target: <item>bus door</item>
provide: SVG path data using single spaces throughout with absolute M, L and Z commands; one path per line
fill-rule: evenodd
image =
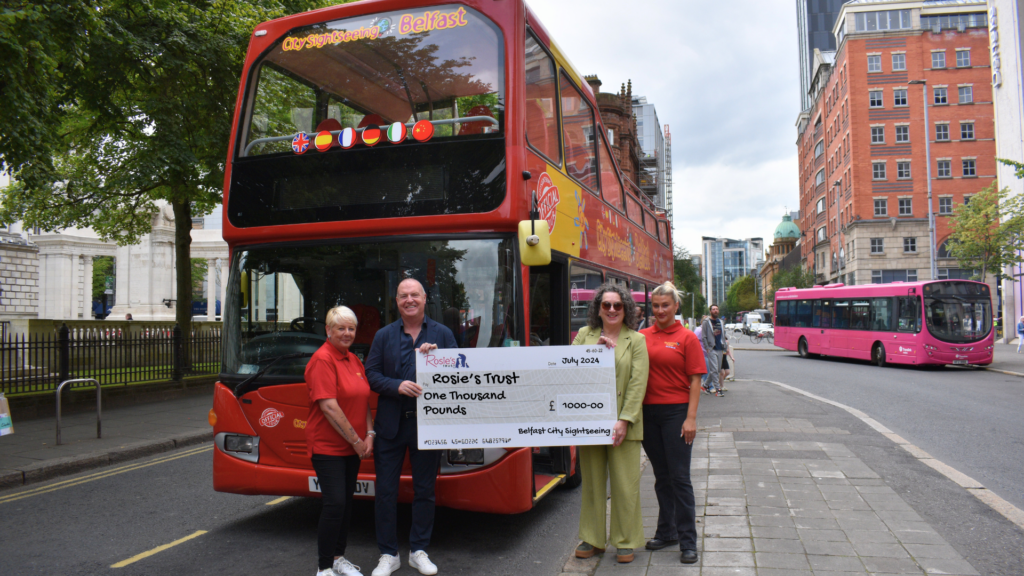
M 918 349 L 917 334 L 921 331 L 923 311 L 920 300 L 920 295 L 916 294 L 916 289 L 912 289 L 908 296 L 901 296 L 896 298 L 896 330 L 895 345 L 891 349 L 887 346 L 886 350 L 892 362 L 894 356 L 896 362 L 909 363 L 915 363 Z
M 566 267 L 564 263 L 553 261 L 550 265 L 539 267 L 530 267 L 529 282 L 529 316 L 530 322 L 529 345 L 534 346 L 569 345 L 569 308 Z
M 829 354 L 830 350 L 830 338 L 831 326 L 832 304 L 832 300 L 817 300 L 813 302 L 812 330 L 808 337 L 808 347 L 813 353 Z

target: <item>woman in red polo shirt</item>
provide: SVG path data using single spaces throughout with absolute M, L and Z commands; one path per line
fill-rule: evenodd
M 666 282 L 652 291 L 652 310 L 656 324 L 640 332 L 645 335 L 650 365 L 647 390 L 643 404 L 643 447 L 649 458 L 655 477 L 655 490 L 659 505 L 659 518 L 654 538 L 645 543 L 647 549 L 658 550 L 678 542 L 681 553 L 681 563 L 691 564 L 698 561 L 694 495 L 690 474 L 692 444 L 697 430 L 696 417 L 701 391 L 701 375 L 707 371 L 699 339 L 674 318 L 681 304 L 678 292 L 672 282 Z
M 370 390 L 362 363 L 356 356 L 348 351 L 355 338 L 358 321 L 353 311 L 344 305 L 329 310 L 326 319 L 327 340 L 312 357 L 306 367 L 305 374 L 310 403 L 306 432 L 308 450 L 321 490 L 323 505 L 318 527 L 318 576 L 362 576 L 359 568 L 344 558 L 353 499 L 361 459 L 372 456 L 374 434 L 369 406 Z

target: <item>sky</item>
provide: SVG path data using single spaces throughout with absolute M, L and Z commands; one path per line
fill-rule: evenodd
M 633 96 L 644 96 L 655 105 L 660 122 L 670 126 L 673 147 L 674 243 L 695 254 L 701 252 L 701 236 L 740 238 L 764 237 L 766 249 L 785 210 L 798 210 L 798 170 L 795 121 L 800 110 L 796 10 L 793 0 L 632 0 L 628 2 L 601 0 L 528 0 L 529 5 L 581 74 L 597 74 L 603 83 L 603 91 L 616 92 L 622 83 L 632 79 Z

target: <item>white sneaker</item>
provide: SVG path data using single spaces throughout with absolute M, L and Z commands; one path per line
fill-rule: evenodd
M 342 556 L 333 562 L 333 572 L 339 576 L 363 576 L 360 570 L 360 567 L 356 566 Z
M 317 576 L 335 576 L 335 573 L 332 568 L 327 568 L 329 569 L 319 570 L 316 575 Z
M 393 555 L 381 554 L 379 560 L 378 566 L 372 571 L 372 576 L 389 576 L 401 567 L 399 555 Z
M 426 576 L 432 576 L 437 574 L 437 567 L 430 561 L 426 552 L 422 550 L 417 550 L 419 551 L 412 552 L 409 557 L 409 565 L 417 570 L 422 574 Z

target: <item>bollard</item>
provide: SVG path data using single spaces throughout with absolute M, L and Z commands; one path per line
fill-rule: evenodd
M 72 379 L 61 382 L 56 389 L 56 445 L 61 445 L 61 421 L 62 417 L 61 404 L 61 393 L 65 385 L 73 383 L 84 382 L 91 382 L 95 384 L 96 390 L 97 429 L 97 438 L 101 438 L 101 387 L 98 380 L 91 378 L 82 378 L 78 379 Z

